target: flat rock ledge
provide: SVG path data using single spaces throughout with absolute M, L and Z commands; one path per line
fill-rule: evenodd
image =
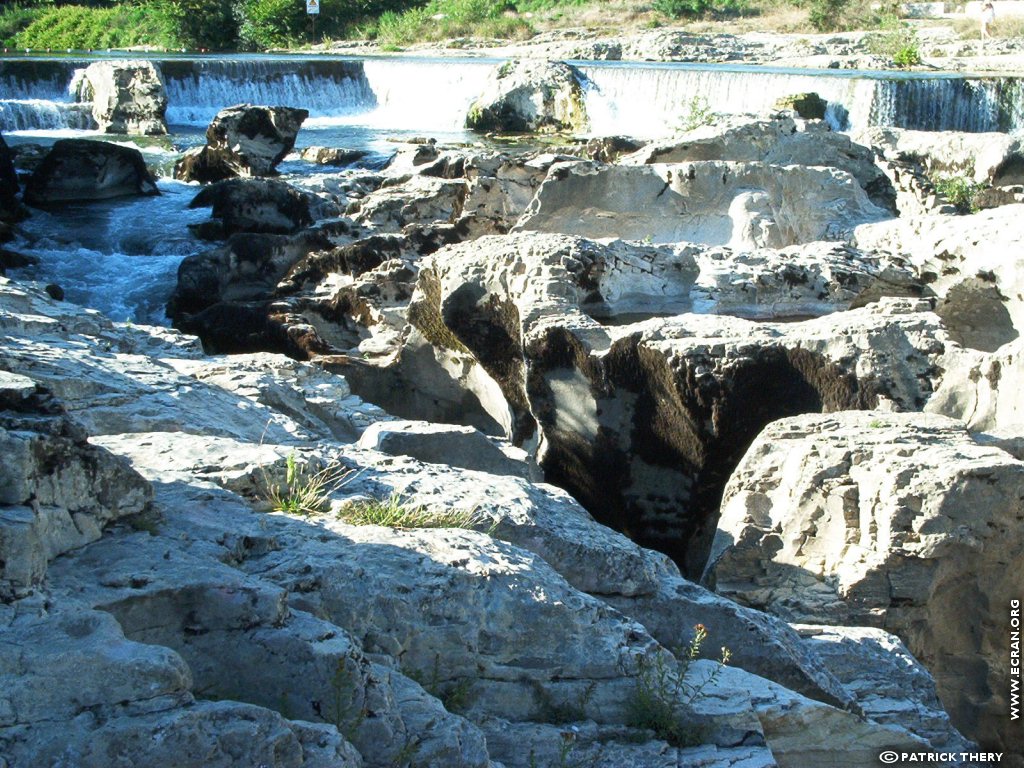
M 9 450 L 5 471 L 35 483 L 1 499 L 0 543 L 19 527 L 19 504 L 37 517 L 45 507 L 94 520 L 88 538 L 67 539 L 61 526 L 35 525 L 39 567 L 0 577 L 0 752 L 7 768 L 52 765 L 239 766 L 346 768 L 404 765 L 487 768 L 559 765 L 568 759 L 596 766 L 866 766 L 883 747 L 911 751 L 965 744 L 938 705 L 928 673 L 900 649 L 907 715 L 886 711 L 871 683 L 878 676 L 879 656 L 839 628 L 818 636 L 732 602 L 683 579 L 670 560 L 599 524 L 562 490 L 531 480 L 533 469 L 520 451 L 471 430 L 401 424 L 351 394 L 343 377 L 273 354 L 204 358 L 193 339 L 164 329 L 121 325 L 0 277 L 1 438 L 35 447 L 27 453 Z M 395 497 L 427 519 L 463 510 L 462 528 L 399 528 L 353 524 L 353 505 Z M 333 478 L 324 506 L 303 515 L 272 511 L 267 490 L 319 471 Z M 728 668 L 708 659 L 685 663 L 669 649 L 686 646 L 698 622 L 735 655 Z M 636 712 L 644 695 L 661 700 L 686 731 L 660 732 Z M 901 648 L 897 640 L 876 629 L 877 654 Z M 71 489 L 107 505 L 86 510 Z M 107 495 L 89 489 L 99 477 Z

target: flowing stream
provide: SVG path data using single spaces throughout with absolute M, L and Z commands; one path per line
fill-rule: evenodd
M 310 110 L 296 146 L 320 145 L 370 150 L 379 159 L 394 150 L 394 140 L 425 134 L 441 141 L 476 141 L 480 138 L 462 129 L 466 113 L 499 59 L 234 55 L 198 57 L 165 55 L 152 57 L 162 71 L 168 95 L 169 137 L 157 139 L 118 138 L 143 150 L 149 163 L 166 170 L 185 148 L 202 143 L 206 125 L 221 108 L 243 102 L 301 107 Z M 594 135 L 626 134 L 649 137 L 674 132 L 696 106 L 723 114 L 764 112 L 780 97 L 814 90 L 829 102 L 828 121 L 839 131 L 881 124 L 925 130 L 1024 131 L 1024 87 L 1020 78 L 981 78 L 900 73 L 786 69 L 748 66 L 603 62 L 575 62 L 585 79 L 585 102 Z M 208 211 L 187 209 L 196 188 L 161 177 L 161 197 L 66 207 L 58 214 L 36 212 L 24 225 L 28 237 L 14 246 L 42 260 L 35 274 L 63 285 L 70 299 L 101 309 L 114 318 L 164 323 L 163 304 L 172 289 L 177 265 L 184 256 L 211 247 L 192 238 L 186 224 L 203 220 Z M 89 107 L 76 101 L 74 82 L 89 60 L 72 57 L 15 57 L 0 60 L 0 129 L 10 143 L 51 143 L 58 138 L 96 134 Z M 290 176 L 325 172 L 323 167 L 292 161 L 282 168 Z

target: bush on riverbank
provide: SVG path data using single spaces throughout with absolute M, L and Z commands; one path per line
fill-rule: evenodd
M 143 45 L 169 47 L 175 45 L 176 37 L 166 15 L 156 5 L 138 4 L 124 4 L 112 7 L 89 7 L 73 5 L 44 6 L 14 5 L 0 13 L 0 38 L 5 46 L 43 50 L 49 48 L 58 49 L 121 48 Z

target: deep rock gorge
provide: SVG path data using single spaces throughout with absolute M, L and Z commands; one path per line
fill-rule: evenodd
M 558 139 L 541 150 L 403 143 L 384 169 L 338 147 L 303 151 L 315 175 L 277 169 L 293 149 L 306 109 L 242 105 L 221 111 L 174 173 L 204 185 L 191 200 L 212 215 L 190 228 L 207 245 L 181 259 L 168 310 L 176 329 L 116 321 L 66 302 L 15 272 L 0 281 L 0 767 L 26 766 L 520 767 L 873 766 L 880 752 L 995 750 L 1019 768 L 1024 741 L 1007 723 L 1006 607 L 1019 591 L 1024 529 L 1019 202 L 959 215 L 925 182 L 942 161 L 998 187 L 1018 183 L 1020 143 L 989 144 L 949 135 L 960 154 L 949 160 L 933 137 L 891 129 L 851 137 L 789 111 L 726 120 L 658 141 Z M 158 192 L 139 151 L 94 141 L 57 142 L 21 183 L 0 142 L 0 213 L 13 239 L 25 209 Z M 494 73 L 509 91 L 472 111 L 486 129 L 578 128 L 573 69 L 536 64 Z M 417 523 L 363 526 L 356 512 L 374 504 Z M 114 111 L 111 120 L 146 121 L 143 111 Z M 691 645 L 707 629 L 703 655 Z

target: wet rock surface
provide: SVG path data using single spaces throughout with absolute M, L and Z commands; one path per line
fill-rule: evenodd
M 159 194 L 155 179 L 147 168 L 141 153 L 136 149 L 104 142 L 81 139 L 63 139 L 57 141 L 35 169 L 25 185 L 24 202 L 29 205 L 44 207 L 70 202 L 88 202 L 122 197 L 155 195 Z
M 293 149 L 298 131 L 308 115 L 308 110 L 279 106 L 258 106 L 243 104 L 221 110 L 207 128 L 205 146 L 188 151 L 175 167 L 175 177 L 185 181 L 213 182 L 240 176 L 268 176 L 274 174 L 276 166 Z

